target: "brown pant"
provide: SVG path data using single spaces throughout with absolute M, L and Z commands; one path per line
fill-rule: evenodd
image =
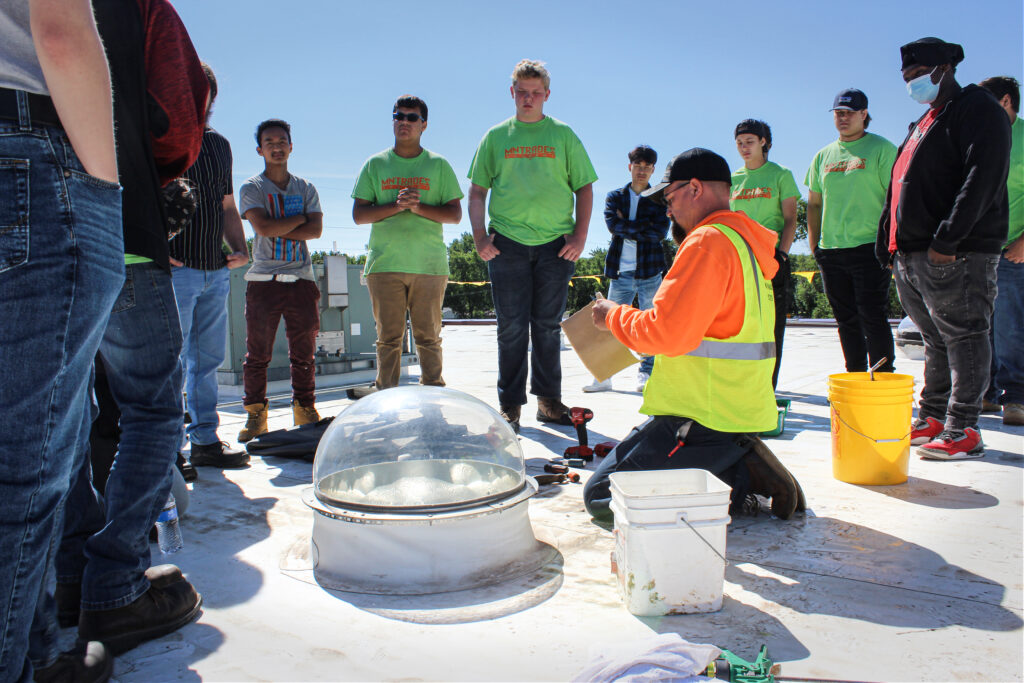
M 253 281 L 247 282 L 245 307 L 247 352 L 243 367 L 244 401 L 246 405 L 263 403 L 266 395 L 267 368 L 272 358 L 274 341 L 281 318 L 284 317 L 290 363 L 293 400 L 304 406 L 313 406 L 315 402 L 315 342 L 319 327 L 319 289 L 313 281 L 301 279 L 295 282 Z
M 405 334 L 406 312 L 408 311 L 421 369 L 420 383 L 424 385 L 445 386 L 442 376 L 441 311 L 448 276 L 415 274 L 395 272 L 369 273 L 366 277 L 376 323 L 377 387 L 383 389 L 397 386 L 400 374 L 402 340 Z

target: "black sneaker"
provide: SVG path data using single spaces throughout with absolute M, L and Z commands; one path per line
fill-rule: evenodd
M 36 683 L 104 683 L 110 679 L 113 669 L 113 658 L 102 643 L 94 641 L 88 642 L 79 640 L 73 649 L 60 654 L 55 662 L 48 667 L 34 670 L 33 679 Z
M 109 651 L 115 655 L 123 653 L 146 641 L 171 633 L 193 621 L 199 614 L 203 598 L 185 578 L 175 579 L 181 573 L 168 571 L 167 576 L 152 581 L 149 590 L 129 605 L 118 608 L 103 610 L 82 610 L 79 622 L 79 636 L 83 639 L 98 640 L 104 643 Z M 166 567 L 176 569 L 171 565 Z
M 176 465 L 185 482 L 195 482 L 198 478 L 198 474 L 194 466 L 189 461 L 185 459 L 184 455 L 179 451 L 176 456 Z
M 209 445 L 192 444 L 189 460 L 194 466 L 205 466 L 223 468 L 237 468 L 246 466 L 249 462 L 249 455 L 244 451 L 229 448 L 227 442 L 219 441 Z

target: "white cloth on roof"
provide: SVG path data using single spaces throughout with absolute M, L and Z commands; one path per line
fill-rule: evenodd
M 701 675 L 722 652 L 715 645 L 690 643 L 675 633 L 667 633 L 629 642 L 594 646 L 591 650 L 591 662 L 572 679 L 577 683 L 600 683 L 616 681 L 681 681 L 690 682 L 715 680 Z

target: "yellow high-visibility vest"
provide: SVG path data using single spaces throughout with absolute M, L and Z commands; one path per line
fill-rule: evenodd
M 671 415 L 691 418 L 705 427 L 724 432 L 758 432 L 770 430 L 777 426 L 778 414 L 771 380 L 775 359 L 774 326 L 774 297 L 771 281 L 763 277 L 750 245 L 734 229 L 722 224 L 710 224 L 729 238 L 742 263 L 745 309 L 742 329 L 735 336 L 725 339 L 705 337 L 697 348 L 685 355 L 675 356 L 656 355 L 653 371 L 644 391 L 644 399 L 640 412 L 649 415 Z

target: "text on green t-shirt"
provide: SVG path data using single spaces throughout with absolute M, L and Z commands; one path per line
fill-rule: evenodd
M 816 154 L 806 175 L 805 183 L 812 192 L 821 193 L 823 202 L 821 232 L 818 246 L 825 249 L 854 247 L 875 242 L 880 217 L 896 156 L 896 146 L 879 135 L 867 133 L 862 137 L 850 142 L 834 141 Z
M 596 180 L 597 176 L 582 143 L 567 125 L 548 116 L 536 123 L 522 123 L 513 117 L 490 129 L 481 140 L 471 165 L 468 177 L 473 183 L 490 190 L 489 210 L 490 228 L 505 236 L 526 245 L 544 244 L 574 230 L 574 192 Z
M 785 223 L 781 203 L 786 199 L 799 197 L 800 193 L 790 170 L 770 161 L 753 170 L 743 167 L 733 172 L 730 199 L 730 208 L 735 211 L 741 211 L 757 222 L 781 235 Z
M 363 165 L 351 195 L 355 199 L 362 199 L 377 205 L 388 204 L 395 201 L 401 188 L 419 189 L 421 204 L 439 206 L 463 197 L 456 175 L 445 158 L 427 150 L 412 158 L 400 157 L 390 148 L 369 158 Z M 372 224 L 365 273 L 390 272 L 436 275 L 449 275 L 448 258 L 441 224 L 407 210 Z

